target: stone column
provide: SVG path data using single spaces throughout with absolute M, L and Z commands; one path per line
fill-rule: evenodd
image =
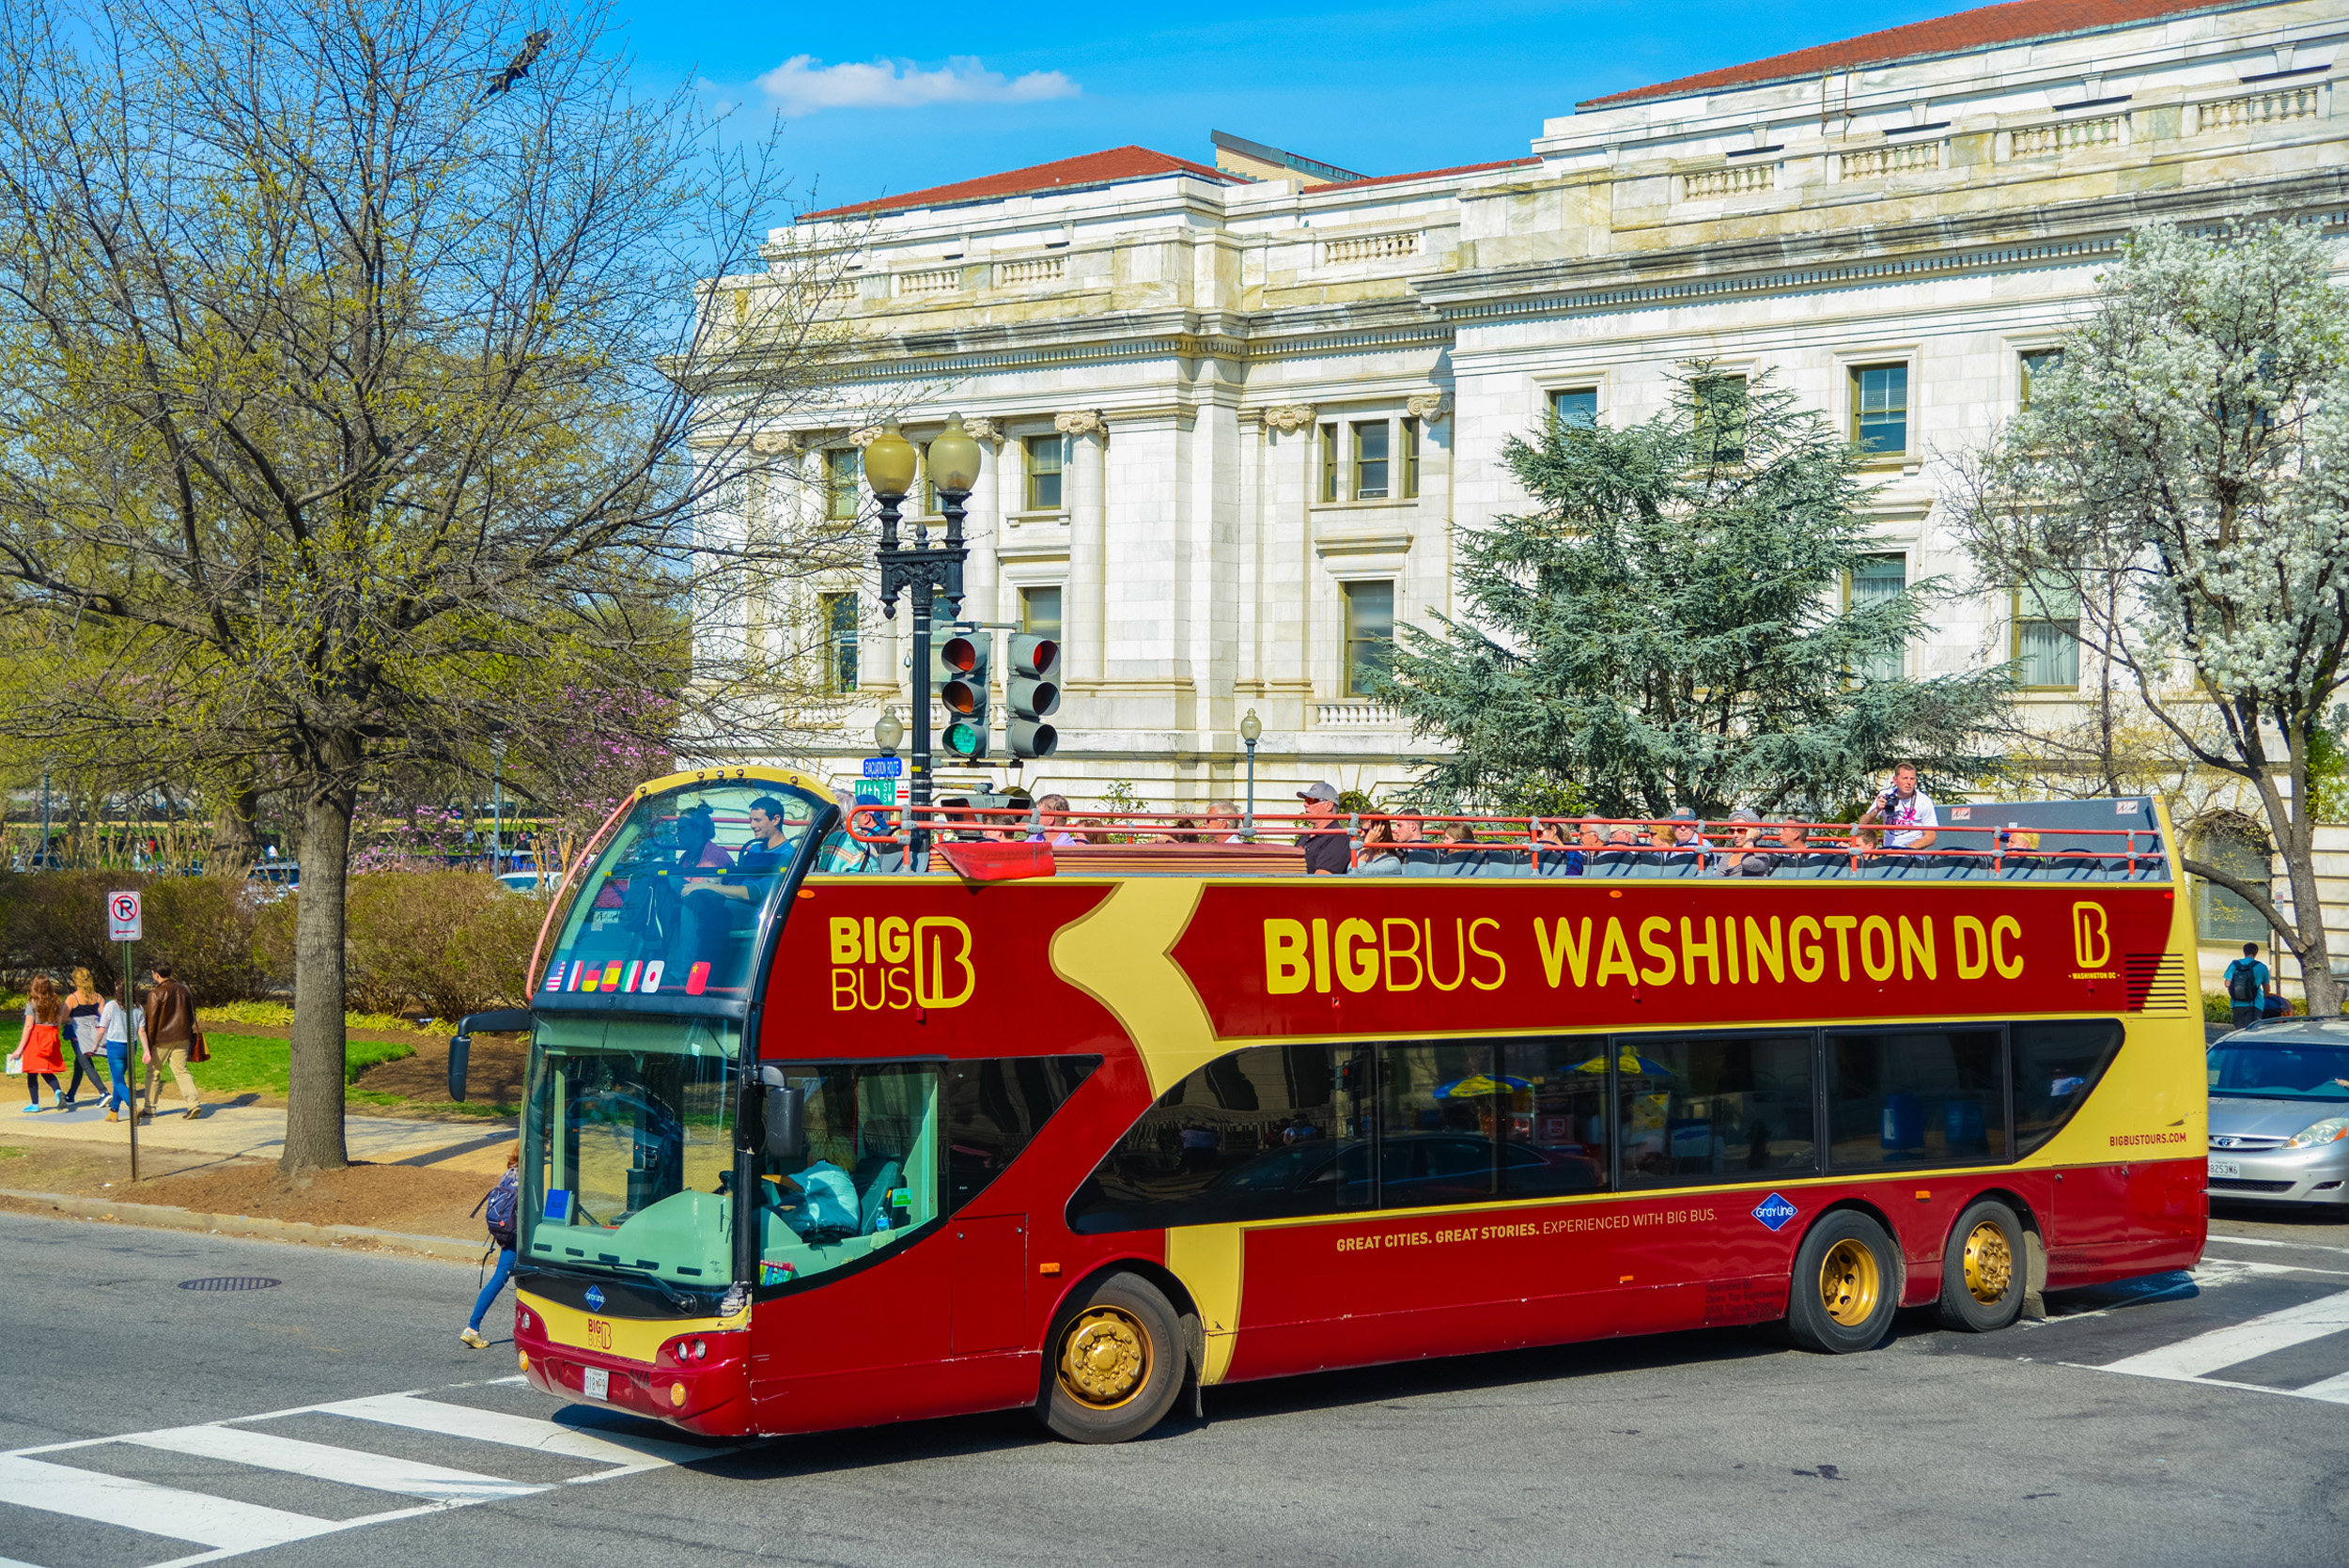
M 1069 567 L 1063 612 L 1071 652 L 1069 677 L 1073 682 L 1100 683 L 1105 672 L 1104 567 L 1106 545 L 1105 490 L 1104 486 L 1106 427 L 1099 411 L 1085 411 L 1057 414 L 1055 427 L 1070 440 L 1065 477 L 1070 519 Z
M 1301 695 L 1312 691 L 1311 601 L 1315 583 L 1310 512 L 1315 494 L 1315 410 L 1309 404 L 1268 408 L 1264 414 L 1268 446 L 1268 497 L 1262 514 L 1265 535 L 1258 552 L 1264 567 L 1259 608 L 1260 679 Z M 1282 703 L 1262 715 L 1268 727 L 1302 726 L 1302 722 Z
M 1003 538 L 999 477 L 1002 433 L 992 422 L 983 419 L 965 420 L 965 431 L 981 443 L 982 458 L 978 476 L 966 504 L 965 535 L 970 552 L 965 570 L 963 614 L 969 618 L 983 620 L 1007 620 L 1001 600 L 998 548 Z

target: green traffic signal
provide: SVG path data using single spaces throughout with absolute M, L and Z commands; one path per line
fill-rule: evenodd
M 984 759 L 988 753 L 988 639 L 984 632 L 954 635 L 943 644 L 940 656 L 947 675 L 940 699 L 952 718 L 943 740 L 946 751 L 968 759 Z

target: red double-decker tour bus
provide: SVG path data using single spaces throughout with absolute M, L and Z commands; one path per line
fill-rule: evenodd
M 958 819 L 929 854 L 910 859 L 865 813 L 851 832 L 819 784 L 785 771 L 729 768 L 651 782 L 608 824 L 540 952 L 524 1153 L 516 1343 L 533 1384 L 715 1435 L 785 1434 L 1028 1405 L 1071 1439 L 1132 1438 L 1206 1385 L 1410 1358 L 1711 1326 L 1776 1323 L 1811 1350 L 1857 1353 L 1881 1343 L 1896 1308 L 1934 1306 L 1954 1329 L 1999 1329 L 2038 1292 L 2192 1265 L 2204 1244 L 2202 1043 L 2170 827 L 2150 799 L 1947 807 L 1934 845 L 1900 852 L 1852 830 L 1563 832 L 1520 820 L 1380 853 L 1369 875 L 1306 877 L 1297 848 L 1120 821 L 1053 825 L 1054 844 Z

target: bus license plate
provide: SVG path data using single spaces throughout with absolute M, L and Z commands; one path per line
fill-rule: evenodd
M 2240 1178 L 2241 1169 L 2237 1161 L 2212 1158 L 2208 1162 L 2208 1176 L 2214 1178 Z
M 608 1369 L 591 1368 L 583 1368 L 583 1392 L 586 1397 L 609 1402 L 610 1394 L 609 1385 L 610 1375 Z

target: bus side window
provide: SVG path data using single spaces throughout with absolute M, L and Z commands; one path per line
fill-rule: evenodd
M 2004 1079 L 2006 1062 L 1999 1029 L 1976 1028 L 1933 1031 L 1829 1032 L 1827 1040 L 1830 1168 L 1838 1171 L 1890 1165 L 1927 1165 L 2008 1157 Z
M 2046 1143 L 2088 1096 L 2116 1056 L 2124 1037 L 2122 1024 L 2113 1020 L 2069 1020 L 2014 1024 L 2010 1032 L 2017 1155 L 2028 1154 Z
M 1359 1126 L 1352 1088 L 1342 1088 L 1330 1046 L 1257 1047 L 1219 1057 L 1169 1090 L 1124 1136 L 1071 1200 L 1067 1218 L 1072 1231 L 1090 1234 L 1328 1213 L 1367 1206 L 1369 1164 L 1348 1129 Z
M 1380 1119 L 1379 1203 L 1389 1209 L 1603 1190 L 1607 1184 L 1604 1036 L 1495 1042 L 1424 1042 L 1389 1046 L 1383 1051 Z
M 1748 1181 L 1757 1172 L 1815 1171 L 1817 1155 L 1812 1094 L 1812 1036 L 1806 1032 L 1764 1035 L 1615 1035 L 1611 1046 L 1617 1076 L 1622 1188 L 1633 1189 L 1703 1181 Z
M 1020 1154 L 1043 1126 L 1101 1063 L 1099 1056 L 1007 1058 L 953 1063 L 947 1069 L 949 1184 L 947 1212 L 957 1212 L 983 1190 Z

